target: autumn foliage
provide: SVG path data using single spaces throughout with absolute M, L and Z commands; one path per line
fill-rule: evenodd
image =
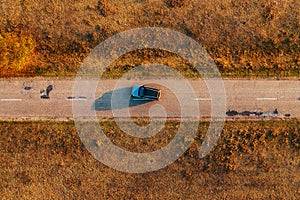
M 300 76 L 300 42 L 299 38 L 300 16 L 300 2 L 296 0 L 279 1 L 275 0 L 230 0 L 222 1 L 218 0 L 206 1 L 193 0 L 189 1 L 183 0 L 142 0 L 124 1 L 118 0 L 114 1 L 102 0 L 80 1 L 65 0 L 61 1 L 46 1 L 36 4 L 32 0 L 24 1 L 13 0 L 0 2 L 0 29 L 1 35 L 11 35 L 6 47 L 11 49 L 6 51 L 5 58 L 1 55 L 1 66 L 17 70 L 21 69 L 25 60 L 30 60 L 30 71 L 23 70 L 23 75 L 65 75 L 70 76 L 75 75 L 82 62 L 95 46 L 111 36 L 122 31 L 145 27 L 163 27 L 181 32 L 191 37 L 201 44 L 209 53 L 219 68 L 223 76 L 232 77 L 285 77 Z M 13 49 L 28 43 L 35 43 L 36 47 L 34 53 L 39 56 L 30 57 L 33 46 L 29 45 L 27 50 L 23 49 L 16 53 Z M 126 59 L 111 68 L 136 65 L 135 54 L 132 59 Z M 185 75 L 189 76 L 191 66 L 183 62 L 177 69 L 182 66 L 186 72 Z M 166 59 L 173 67 L 178 59 L 166 54 Z M 120 70 L 110 72 L 110 77 L 117 77 Z M 150 58 L 145 50 L 144 55 L 151 60 L 155 59 L 155 53 Z M 6 73 L 2 69 L 2 75 Z M 19 53 L 23 54 L 21 59 Z M 12 41 L 17 44 L 12 45 Z M 156 54 L 160 54 L 158 49 Z M 194 77 L 193 73 L 190 77 Z
M 118 171 L 110 168 L 94 158 L 86 149 L 79 137 L 73 122 L 55 122 L 51 121 L 27 122 L 0 122 L 0 151 L 2 155 L 0 159 L 0 186 L 1 194 L 4 199 L 15 198 L 19 199 L 42 198 L 46 196 L 55 199 L 60 199 L 66 196 L 76 199 L 92 199 L 96 196 L 105 199 L 146 199 L 150 196 L 156 199 L 182 199 L 186 198 L 191 199 L 221 199 L 225 197 L 229 199 L 249 199 L 253 198 L 264 199 L 297 199 L 299 190 L 300 144 L 300 123 L 296 119 L 271 121 L 266 120 L 247 122 L 227 122 L 217 143 L 209 154 L 203 158 L 198 157 L 200 146 L 206 133 L 209 123 L 201 122 L 194 141 L 189 149 L 173 163 L 160 170 L 152 172 L 139 174 L 132 174 Z M 159 134 L 149 138 L 134 138 L 120 130 L 114 121 L 108 120 L 100 122 L 101 127 L 108 138 L 116 145 L 123 149 L 134 152 L 151 152 L 164 146 L 171 141 L 179 126 L 179 121 L 168 121 Z M 92 140 L 90 145 L 98 145 L 97 141 Z M 143 120 L 138 120 L 139 126 L 144 124 Z M 189 122 L 183 122 L 186 127 Z M 173 188 L 179 188 L 176 192 Z M 122 124 L 127 125 L 125 120 Z

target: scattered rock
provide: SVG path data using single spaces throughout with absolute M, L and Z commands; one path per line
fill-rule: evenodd
M 255 112 L 247 111 L 248 110 L 241 112 L 239 112 L 235 110 L 228 110 L 226 113 L 227 116 L 236 116 L 238 115 L 251 117 L 260 116 L 266 117 L 267 116 L 279 116 L 279 112 L 278 112 L 277 108 L 272 112 L 267 113 L 259 112 L 253 111 Z M 283 116 L 289 117 L 290 115 L 291 114 L 286 114 Z
M 273 111 L 274 116 L 275 115 L 278 115 L 279 114 L 277 108 Z
M 29 86 L 24 86 L 23 89 L 26 90 L 31 90 L 33 88 Z
M 49 99 L 49 96 L 45 95 L 43 95 L 42 94 L 41 99 Z
M 237 111 L 233 110 L 228 110 L 226 113 L 227 116 L 235 116 L 239 114 Z
M 33 83 L 29 84 L 29 85 L 24 82 L 23 85 L 23 89 L 26 90 L 30 90 L 34 87 L 31 86 L 32 84 Z
M 50 92 L 53 90 L 53 86 L 51 85 L 49 85 L 46 89 L 46 95 L 49 96 Z
M 87 97 L 85 96 L 80 96 L 76 98 L 75 96 L 68 96 L 67 98 L 68 100 L 81 99 L 87 99 Z
M 238 114 L 240 115 L 245 116 L 249 116 L 253 113 L 249 111 L 244 111 L 240 113 Z
M 40 95 L 41 100 L 42 99 L 48 99 L 51 97 L 49 95 L 52 90 L 53 90 L 53 86 L 52 85 L 48 85 L 48 86 L 45 91 L 44 89 L 40 90 L 41 97 Z

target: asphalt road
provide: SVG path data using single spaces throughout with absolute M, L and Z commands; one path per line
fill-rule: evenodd
M 277 108 L 280 117 L 289 114 L 293 117 L 300 118 L 300 81 L 266 80 L 223 80 L 226 96 L 226 102 L 218 99 L 218 97 L 223 91 L 219 88 L 212 88 L 217 97 L 212 99 L 204 81 L 189 80 L 188 82 L 173 79 L 165 80 L 160 79 L 156 80 L 102 80 L 98 82 L 95 80 L 83 80 L 79 83 L 82 90 L 76 90 L 73 94 L 74 84 L 74 79 L 37 78 L 15 79 L 0 79 L 0 118 L 4 119 L 11 118 L 20 119 L 25 118 L 49 118 L 72 119 L 74 111 L 71 105 L 75 106 L 76 112 L 83 116 L 97 115 L 100 118 L 123 117 L 146 117 L 150 115 L 153 117 L 192 117 L 197 115 L 199 111 L 201 117 L 205 118 L 211 116 L 211 110 L 212 100 L 218 104 L 223 105 L 226 110 L 235 110 L 239 112 L 246 111 L 252 111 L 263 112 L 265 117 L 272 113 Z M 137 101 L 130 99 L 130 87 L 136 84 L 148 84 L 160 88 L 162 92 L 161 100 L 149 102 L 145 101 Z M 41 99 L 41 90 L 45 90 L 50 85 L 54 86 L 52 90 L 49 94 L 49 99 Z M 92 83 L 98 84 L 96 91 L 93 91 Z

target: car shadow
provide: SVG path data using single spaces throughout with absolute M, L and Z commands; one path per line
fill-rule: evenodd
M 135 99 L 131 97 L 131 91 L 132 87 L 125 87 L 127 88 L 122 88 L 110 91 L 105 93 L 99 98 L 95 100 L 93 104 L 92 109 L 98 111 L 114 110 L 132 107 L 142 105 L 153 101 L 155 100 L 147 100 Z

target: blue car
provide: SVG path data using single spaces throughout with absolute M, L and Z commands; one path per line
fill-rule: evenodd
M 154 88 L 145 86 L 143 85 L 134 85 L 132 88 L 131 95 L 133 99 L 146 100 L 159 100 L 161 96 L 161 90 L 159 89 Z

